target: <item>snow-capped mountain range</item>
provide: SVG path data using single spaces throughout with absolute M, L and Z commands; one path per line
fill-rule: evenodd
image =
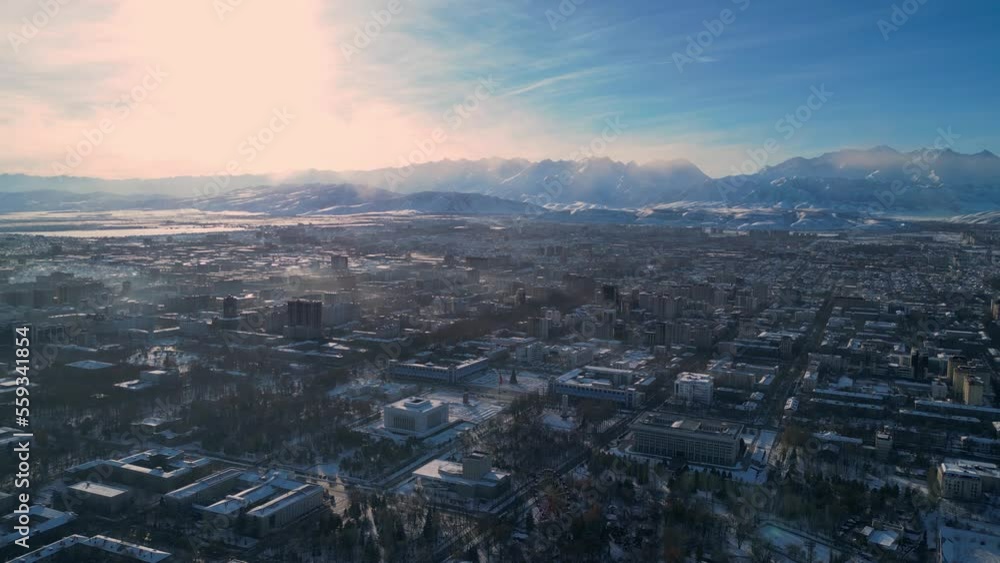
M 664 160 L 644 164 L 619 162 L 606 158 L 534 162 L 521 159 L 446 160 L 404 167 L 362 171 L 303 171 L 277 179 L 253 174 L 223 178 L 191 177 L 133 180 L 106 180 L 94 178 L 0 175 L 0 212 L 57 210 L 168 209 L 194 208 L 215 211 L 238 211 L 284 215 L 340 214 L 403 211 L 432 214 L 517 214 L 550 212 L 559 214 L 582 213 L 597 217 L 599 209 L 636 210 L 668 203 L 689 202 L 747 208 L 797 210 L 826 210 L 870 216 L 912 215 L 949 216 L 1000 210 L 1000 158 L 988 151 L 965 155 L 948 149 L 901 152 L 885 146 L 862 150 L 841 150 L 810 158 L 797 157 L 762 169 L 755 174 L 712 179 L 687 160 Z

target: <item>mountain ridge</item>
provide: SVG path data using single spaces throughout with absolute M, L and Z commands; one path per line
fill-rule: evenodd
M 436 161 L 404 167 L 345 172 L 310 170 L 284 176 L 279 180 L 260 175 L 232 176 L 222 182 L 210 177 L 187 176 L 140 180 L 105 180 L 83 177 L 44 177 L 0 174 L 0 190 L 8 201 L 0 208 L 8 210 L 66 209 L 69 204 L 117 208 L 131 201 L 153 207 L 186 205 L 206 210 L 247 211 L 284 215 L 339 213 L 350 207 L 401 210 L 401 204 L 429 212 L 452 209 L 474 214 L 467 198 L 464 203 L 459 196 L 427 195 L 400 200 L 403 196 L 432 193 L 473 194 L 497 199 L 479 200 L 477 204 L 507 212 L 520 206 L 585 205 L 623 209 L 638 209 L 664 203 L 687 201 L 792 209 L 814 208 L 879 214 L 899 212 L 918 213 L 973 214 L 1000 208 L 1000 157 L 986 150 L 971 155 L 945 150 L 924 149 L 902 152 L 884 144 L 866 149 L 845 149 L 808 157 L 793 157 L 750 175 L 710 178 L 691 162 L 683 159 L 659 159 L 642 164 L 599 157 L 575 161 L 490 158 Z M 81 200 L 80 193 L 93 195 Z M 221 193 L 215 186 L 224 183 Z M 107 185 L 110 190 L 94 190 Z

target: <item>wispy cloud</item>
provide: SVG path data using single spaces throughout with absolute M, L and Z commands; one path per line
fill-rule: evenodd
M 0 50 L 0 165 L 7 171 L 47 173 L 84 131 L 97 126 L 142 79 L 148 65 L 160 65 L 169 75 L 81 165 L 79 173 L 116 177 L 217 173 L 274 108 L 286 106 L 299 117 L 247 171 L 276 172 L 307 168 L 361 169 L 393 165 L 431 132 L 448 122 L 448 113 L 472 95 L 479 80 L 487 77 L 499 83 L 497 94 L 486 101 L 438 146 L 434 158 L 475 158 L 491 156 L 562 157 L 600 131 L 603 117 L 621 114 L 630 127 L 608 154 L 621 160 L 687 157 L 710 173 L 726 173 L 731 160 L 771 131 L 775 121 L 796 107 L 811 84 L 835 84 L 839 98 L 787 150 L 805 150 L 875 141 L 905 146 L 944 121 L 962 128 L 980 149 L 1000 137 L 989 125 L 1000 117 L 991 96 L 1000 78 L 986 71 L 998 46 L 996 11 L 984 2 L 928 3 L 900 35 L 886 45 L 874 24 L 885 10 L 862 0 L 808 6 L 792 0 L 752 4 L 706 48 L 682 75 L 669 68 L 672 54 L 730 1 L 583 3 L 554 30 L 544 14 L 558 2 L 511 0 L 401 0 L 402 9 L 388 21 L 371 28 L 372 12 L 388 8 L 388 3 L 354 0 L 239 3 L 221 19 L 211 3 L 192 0 L 164 3 L 95 0 L 69 3 L 26 43 Z M 30 0 L 17 0 L 0 7 L 0 30 L 15 33 L 39 6 Z M 341 49 L 361 33 L 372 36 L 364 48 L 347 60 Z

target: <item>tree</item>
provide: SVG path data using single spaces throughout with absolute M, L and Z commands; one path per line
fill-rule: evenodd
M 747 518 L 740 517 L 737 521 L 734 528 L 735 537 L 739 549 L 742 549 L 744 542 L 751 536 L 754 531 L 754 524 Z
M 429 545 L 433 545 L 437 538 L 438 530 L 437 513 L 432 509 L 428 511 L 428 512 L 424 520 L 424 524 L 422 534 L 423 538 Z
M 766 542 L 756 537 L 751 544 L 751 558 L 754 563 L 768 563 L 771 558 L 771 546 Z
M 807 563 L 815 563 L 816 547 L 816 542 L 810 539 L 806 543 L 806 551 Z

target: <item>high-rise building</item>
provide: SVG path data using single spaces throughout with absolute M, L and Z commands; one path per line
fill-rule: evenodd
M 793 345 L 794 343 L 791 337 L 786 336 L 782 336 L 778 345 L 780 353 L 781 358 L 785 360 L 791 360 L 793 353 Z
M 984 384 L 983 379 L 977 376 L 970 376 L 965 378 L 963 390 L 963 400 L 966 405 L 979 406 L 983 405 Z
M 223 318 L 230 319 L 238 317 L 239 313 L 239 307 L 238 300 L 234 296 L 230 295 L 223 299 Z
M 923 380 L 926 375 L 926 371 L 928 363 L 928 356 L 920 353 L 918 349 L 914 348 L 911 352 L 910 361 L 911 374 L 914 380 Z
M 531 335 L 543 340 L 547 340 L 549 338 L 550 324 L 550 319 L 545 316 L 531 318 Z
M 674 396 L 685 403 L 692 404 L 711 405 L 713 398 L 713 379 L 711 375 L 700 373 L 685 372 L 678 375 L 674 385 Z
M 953 388 L 961 389 L 961 386 L 957 385 L 958 381 L 956 378 L 956 372 L 958 367 L 964 365 L 968 360 L 963 356 L 959 355 L 949 356 L 947 367 L 947 376 L 949 381 Z
M 712 327 L 705 325 L 698 325 L 691 328 L 690 332 L 692 343 L 698 350 L 706 351 L 712 349 L 713 336 Z
M 604 284 L 601 289 L 603 300 L 607 303 L 613 303 L 617 302 L 619 294 L 618 287 L 612 284 Z
M 321 301 L 301 300 L 294 300 L 287 302 L 286 336 L 293 338 L 319 338 L 322 334 L 322 315 L 323 307 Z
M 287 303 L 287 325 L 293 327 L 299 327 L 320 328 L 322 325 L 322 303 L 318 301 L 304 300 L 294 300 Z
M 889 428 L 885 427 L 875 433 L 875 446 L 877 454 L 882 457 L 886 457 L 893 448 L 894 442 L 892 431 Z

